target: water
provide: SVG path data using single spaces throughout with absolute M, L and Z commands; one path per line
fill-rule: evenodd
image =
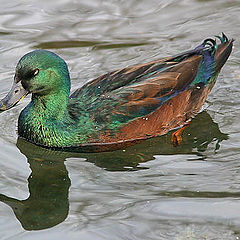
M 240 70 L 240 45 L 239 41 L 240 25 L 240 2 L 236 0 L 175 0 L 163 1 L 155 0 L 103 1 L 99 0 L 77 1 L 10 1 L 2 0 L 0 14 L 0 97 L 4 96 L 11 86 L 15 66 L 19 58 L 27 52 L 37 48 L 49 49 L 62 56 L 69 64 L 72 80 L 72 89 L 76 89 L 91 79 L 105 72 L 136 63 L 140 63 L 181 52 L 197 45 L 204 39 L 224 32 L 230 37 L 236 39 L 233 53 L 219 76 L 217 83 L 204 106 L 204 111 L 197 116 L 190 127 L 185 131 L 183 144 L 175 149 L 170 143 L 171 134 L 143 142 L 130 148 L 108 153 L 88 154 L 57 153 L 42 149 L 17 138 L 16 129 L 16 122 L 21 109 L 29 102 L 29 98 L 24 100 L 13 109 L 0 114 L 0 180 L 0 239 L 93 239 L 97 240 L 170 239 L 180 240 L 205 239 L 209 240 L 220 239 L 240 239 L 240 127 L 239 123 L 240 109 L 240 92 L 239 88 Z

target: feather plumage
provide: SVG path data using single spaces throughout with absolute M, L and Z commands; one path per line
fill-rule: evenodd
M 130 145 L 147 138 L 162 135 L 173 129 L 178 128 L 188 123 L 200 110 L 206 98 L 213 86 L 220 70 L 228 58 L 232 50 L 233 40 L 228 40 L 224 34 L 219 39 L 221 44 L 212 39 L 207 39 L 200 45 L 194 49 L 169 57 L 138 65 L 131 66 L 107 73 L 89 82 L 72 94 L 69 99 L 70 81 L 67 66 L 63 59 L 48 51 L 38 50 L 25 55 L 19 62 L 16 69 L 15 85 L 19 87 L 20 82 L 23 87 L 22 94 L 33 93 L 31 102 L 22 112 L 19 118 L 18 131 L 20 136 L 34 143 L 42 146 L 73 151 L 101 151 L 112 150 Z M 8 95 L 0 104 L 0 109 L 7 109 L 6 104 L 15 91 L 14 87 Z M 15 105 L 11 101 L 11 106 Z

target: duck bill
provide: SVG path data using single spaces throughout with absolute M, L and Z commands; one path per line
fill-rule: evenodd
M 1 100 L 0 101 L 0 110 L 2 111 L 7 110 L 13 107 L 14 106 L 22 99 L 28 94 L 28 91 L 24 89 L 20 81 L 18 83 L 14 82 L 12 87 L 8 94 L 7 93 L 6 97 Z

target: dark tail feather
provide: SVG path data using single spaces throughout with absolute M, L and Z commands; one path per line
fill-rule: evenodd
M 167 61 L 180 61 L 185 58 L 187 58 L 193 55 L 199 54 L 203 54 L 205 53 L 205 55 L 208 59 L 207 55 L 212 56 L 214 55 L 214 60 L 215 58 L 216 64 L 215 71 L 216 73 L 220 71 L 222 67 L 225 63 L 230 55 L 232 50 L 234 40 L 233 39 L 229 40 L 223 32 L 221 36 L 216 36 L 216 38 L 220 40 L 220 44 L 217 44 L 217 41 L 211 38 L 204 40 L 202 44 L 198 46 L 194 49 L 189 50 L 173 56 Z
M 228 39 L 223 32 L 222 37 L 217 36 L 218 40 L 219 38 L 221 42 L 222 43 L 218 45 L 215 54 L 216 65 L 215 69 L 216 73 L 217 71 L 218 73 L 223 66 L 227 60 L 231 53 L 233 45 L 233 39 L 229 40 Z

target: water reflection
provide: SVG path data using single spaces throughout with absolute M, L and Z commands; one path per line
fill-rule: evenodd
M 26 142 L 18 139 L 17 146 L 20 150 L 27 158 L 32 172 L 28 179 L 29 197 L 25 200 L 20 200 L 8 197 L 0 193 L 0 200 L 10 206 L 18 220 L 20 221 L 24 229 L 29 230 L 39 230 L 52 227 L 64 221 L 68 214 L 69 206 L 68 195 L 70 184 L 71 183 L 64 163 L 64 157 L 61 157 L 61 154 L 54 153 L 54 152 L 42 149 L 34 145 L 30 145 Z
M 70 181 L 67 170 L 64 163 L 65 159 L 71 157 L 84 158 L 88 161 L 100 167 L 110 171 L 122 171 L 139 170 L 144 168 L 139 166 L 139 163 L 154 159 L 154 155 L 161 154 L 167 155 L 182 154 L 195 154 L 198 156 L 204 157 L 203 153 L 211 142 L 215 144 L 215 152 L 219 149 L 221 141 L 225 140 L 229 137 L 220 131 L 217 123 L 214 123 L 212 119 L 208 113 L 204 111 L 195 118 L 190 126 L 186 131 L 184 135 L 184 143 L 179 147 L 173 147 L 170 142 L 170 134 L 157 138 L 151 139 L 142 143 L 126 149 L 113 152 L 99 153 L 90 154 L 66 153 L 54 151 L 38 147 L 19 138 L 16 145 L 27 158 L 32 172 L 28 179 L 29 197 L 25 200 L 20 200 L 0 194 L 0 200 L 10 206 L 18 220 L 20 221 L 24 229 L 29 230 L 37 230 L 50 228 L 64 221 L 68 215 L 69 207 L 68 192 L 69 194 Z

